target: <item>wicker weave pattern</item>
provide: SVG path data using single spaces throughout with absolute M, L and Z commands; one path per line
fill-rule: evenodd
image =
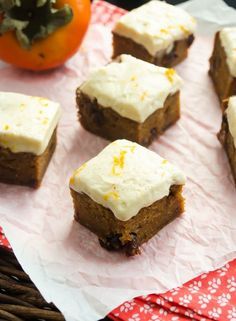
M 63 316 L 53 304 L 48 304 L 37 289 L 28 276 L 22 269 L 13 253 L 2 247 L 0 247 L 0 321 L 6 320 L 13 321 L 21 321 L 25 320 L 44 321 L 48 320 L 59 321 L 63 321 L 65 320 Z

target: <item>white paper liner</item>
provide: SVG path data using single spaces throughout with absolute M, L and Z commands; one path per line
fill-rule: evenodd
M 49 98 L 60 102 L 64 110 L 58 133 L 58 146 L 40 189 L 35 191 L 27 188 L 0 184 L 0 221 L 19 261 L 48 301 L 53 301 L 64 314 L 67 320 L 86 321 L 97 320 L 124 301 L 138 295 L 162 292 L 179 285 L 206 271 L 214 269 L 236 256 L 236 192 L 226 156 L 216 137 L 221 121 L 221 110 L 211 82 L 208 76 L 208 59 L 211 54 L 213 43 L 212 32 L 226 24 L 236 22 L 236 13 L 219 0 L 194 0 L 184 5 L 190 13 L 202 19 L 200 31 L 189 53 L 188 59 L 176 68 L 185 81 L 181 96 L 182 114 L 180 121 L 149 147 L 184 170 L 188 178 L 184 194 L 186 198 L 186 213 L 167 226 L 155 237 L 142 247 L 142 256 L 127 258 L 120 254 L 107 252 L 99 246 L 96 236 L 83 227 L 73 221 L 73 208 L 68 186 L 68 181 L 72 171 L 85 161 L 96 155 L 108 142 L 89 133 L 82 129 L 77 120 L 75 104 L 75 89 L 86 77 L 88 71 L 97 66 L 107 63 L 111 54 L 111 35 L 108 29 L 99 25 L 92 25 L 80 52 L 63 67 L 53 72 L 37 74 L 16 69 L 4 64 L 0 64 L 0 90 L 15 91 Z

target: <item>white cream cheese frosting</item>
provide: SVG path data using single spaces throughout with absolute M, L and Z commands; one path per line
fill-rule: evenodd
M 236 77 L 236 27 L 229 27 L 222 29 L 220 32 L 220 37 L 221 43 L 224 48 L 226 54 L 228 67 L 230 72 L 233 77 Z
M 182 84 L 182 80 L 174 70 L 156 66 L 147 62 L 140 60 L 129 55 L 120 55 L 120 62 L 115 61 L 94 71 L 80 87 L 81 92 L 93 99 L 97 99 L 98 103 L 105 108 L 110 107 L 120 115 L 140 123 L 144 122 L 150 115 L 158 109 L 163 107 L 167 96 L 175 93 L 180 90 Z
M 117 34 L 124 37 L 129 38 L 146 48 L 146 49 L 153 57 L 160 51 L 170 49 L 175 41 L 184 39 L 195 32 L 196 28 L 196 22 L 194 18 L 190 16 L 187 12 L 180 8 L 173 6 L 161 1 L 153 0 L 144 5 L 133 10 L 121 17 L 116 24 L 113 31 Z
M 227 120 L 228 120 L 229 130 L 234 140 L 234 145 L 236 149 L 236 96 L 233 96 L 229 98 L 228 106 L 226 110 Z
M 0 146 L 10 149 L 13 153 L 24 152 L 32 153 L 36 155 L 41 155 L 45 150 L 58 123 L 61 113 L 60 105 L 45 98 L 29 96 L 17 93 L 5 92 L 0 92 Z
M 170 187 L 173 185 L 181 185 L 185 184 L 185 176 L 181 171 L 157 154 L 135 143 L 125 140 L 117 140 L 109 145 L 95 157 L 76 170 L 70 180 L 70 188 L 79 193 L 84 193 L 97 203 L 111 210 L 117 219 L 122 221 L 126 221 L 133 217 L 143 208 L 151 205 L 169 194 Z

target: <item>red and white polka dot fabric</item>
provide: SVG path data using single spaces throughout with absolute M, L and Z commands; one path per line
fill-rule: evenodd
M 236 321 L 236 258 L 218 270 L 204 274 L 188 282 L 182 286 L 171 290 L 163 294 L 153 294 L 136 298 L 130 301 L 124 303 L 110 313 L 109 316 L 113 321 L 207 321 L 211 320 L 226 321 Z M 92 11 L 93 9 L 92 24 L 99 23 L 112 27 L 114 23 L 121 15 L 125 13 L 125 10 L 118 8 L 103 1 L 98 0 L 93 2 Z M 10 246 L 0 226 L 0 246 L 11 248 Z
M 110 313 L 109 317 L 115 321 L 180 321 L 189 320 L 193 321 L 197 320 L 201 321 L 218 320 L 236 321 L 236 260 L 233 260 L 218 270 L 204 274 L 188 282 L 182 286 L 171 290 L 161 295 L 155 294 L 136 298 L 121 305 Z

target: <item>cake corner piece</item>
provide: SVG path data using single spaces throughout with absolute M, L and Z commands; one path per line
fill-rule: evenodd
M 74 206 L 75 216 L 75 220 L 98 236 L 100 245 L 106 249 L 112 251 L 123 251 L 129 256 L 135 255 L 140 253 L 140 246 L 151 238 L 161 229 L 184 212 L 184 200 L 182 194 L 182 188 L 185 183 L 185 176 L 181 171 L 164 159 L 155 153 L 141 146 L 136 143 L 125 140 L 117 140 L 109 145 L 94 158 L 90 160 L 75 171 L 70 180 L 70 188 Z
M 57 127 L 61 113 L 60 105 L 45 98 L 29 96 L 21 94 L 8 92 L 0 92 L 0 182 L 1 183 L 26 186 L 35 188 L 39 187 L 55 149 L 56 145 L 56 133 Z

